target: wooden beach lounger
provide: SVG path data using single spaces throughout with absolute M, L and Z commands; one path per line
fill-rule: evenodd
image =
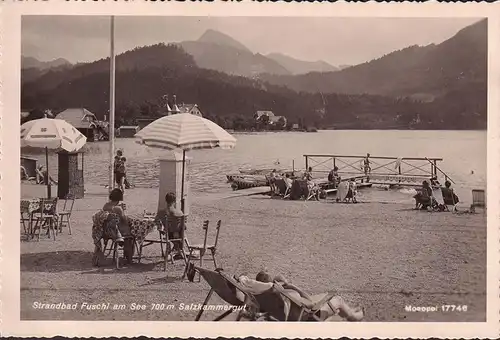
M 197 271 L 204 280 L 209 284 L 211 288 L 204 301 L 202 306 L 194 321 L 199 321 L 204 311 L 204 308 L 208 303 L 211 297 L 214 292 L 223 300 L 230 305 L 229 309 L 214 319 L 213 321 L 219 321 L 230 315 L 236 309 L 233 307 L 241 307 L 245 306 L 245 302 L 238 298 L 237 291 L 239 291 L 245 296 L 245 300 L 252 301 L 252 296 L 246 293 L 244 288 L 234 279 L 224 273 L 222 269 L 217 269 L 214 271 L 193 266 L 193 270 Z M 236 320 L 238 321 L 242 318 L 246 311 L 242 309 L 238 313 Z M 194 272 L 190 275 L 193 276 Z
M 193 266 L 193 270 L 198 272 L 210 286 L 211 288 L 195 320 L 199 321 L 206 305 L 214 292 L 233 307 L 245 307 L 239 311 L 237 318 L 238 321 L 243 318 L 257 321 L 338 321 L 339 317 L 336 315 L 323 319 L 319 312 L 323 306 L 328 305 L 335 314 L 336 309 L 331 305 L 330 301 L 336 294 L 333 292 L 328 292 L 310 309 L 300 301 L 289 295 L 285 289 L 278 283 L 264 283 L 253 280 L 264 287 L 264 290 L 257 293 L 256 290 L 246 286 L 233 277 L 227 274 L 220 268 L 213 271 Z M 213 320 L 218 321 L 226 317 L 234 311 L 234 308 L 228 310 Z

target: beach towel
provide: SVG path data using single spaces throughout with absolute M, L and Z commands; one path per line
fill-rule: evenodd
M 402 158 L 403 157 L 398 157 L 395 163 L 395 169 L 397 169 L 401 166 Z
M 340 201 L 344 201 L 346 198 L 348 194 L 349 190 L 349 183 L 345 181 L 340 183 L 339 184 L 337 190 L 337 199 Z

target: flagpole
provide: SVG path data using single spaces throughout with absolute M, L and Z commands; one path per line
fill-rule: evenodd
M 114 30 L 114 16 L 111 16 L 110 35 L 110 86 L 109 109 L 109 133 L 108 131 L 110 146 L 109 152 L 110 162 L 109 185 L 109 190 L 112 190 L 114 186 L 114 159 L 115 147 L 114 143 L 115 121 L 115 61 Z

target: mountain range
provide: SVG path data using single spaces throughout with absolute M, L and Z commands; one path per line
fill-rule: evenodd
M 208 31 L 196 41 L 139 47 L 116 56 L 116 84 L 117 117 L 128 122 L 142 115 L 157 115 L 163 94 L 176 94 L 180 100 L 198 104 L 205 115 L 217 119 L 230 119 L 222 125 L 228 127 L 237 125 L 232 120 L 243 121 L 252 117 L 256 110 L 272 110 L 277 115 L 285 115 L 289 121 L 321 127 L 366 128 L 475 129 L 486 128 L 487 78 L 487 21 L 483 20 L 460 31 L 453 37 L 440 44 L 424 46 L 412 46 L 360 65 L 344 66 L 339 70 L 322 62 L 313 63 L 297 61 L 290 57 L 274 54 L 265 56 L 251 51 L 240 43 L 228 36 L 215 31 Z M 56 111 L 71 107 L 86 107 L 101 117 L 106 114 L 109 95 L 109 58 L 87 63 L 46 69 L 26 68 L 22 70 L 21 104 L 23 109 L 44 108 Z M 322 69 L 304 74 L 308 67 Z
M 482 20 L 461 30 L 454 36 L 439 44 L 433 44 L 426 46 L 411 46 L 404 49 L 387 54 L 380 58 L 335 72 L 312 72 L 298 76 L 267 74 L 260 75 L 261 79 L 272 84 L 284 86 L 297 91 L 313 92 L 362 94 L 367 93 L 379 95 L 400 96 L 413 96 L 419 99 L 430 101 L 451 91 L 459 90 L 464 87 L 479 86 L 486 90 L 487 72 L 487 20 Z
M 317 71 L 318 72 L 335 71 L 340 69 L 333 66 L 324 61 L 318 61 L 312 62 L 300 60 L 280 53 L 273 53 L 266 55 L 258 53 L 254 53 L 240 42 L 225 34 L 215 30 L 209 29 L 195 41 L 184 41 L 176 44 L 194 57 L 196 64 L 202 68 L 217 70 L 229 74 L 251 77 L 263 73 L 281 75 L 294 75 Z M 32 57 L 23 57 L 22 64 L 23 69 L 33 68 L 41 70 L 45 70 L 52 68 L 72 65 L 66 60 L 61 58 L 48 62 L 42 62 Z

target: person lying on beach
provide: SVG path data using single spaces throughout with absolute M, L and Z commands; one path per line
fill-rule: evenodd
M 102 209 L 103 211 L 107 211 L 115 214 L 119 216 L 120 220 L 119 228 L 118 232 L 118 236 L 116 240 L 119 244 L 123 244 L 124 241 L 123 236 L 127 236 L 131 234 L 129 225 L 127 217 L 124 210 L 125 206 L 123 202 L 123 193 L 120 189 L 116 188 L 110 192 L 108 202 L 105 203 Z
M 173 239 L 177 239 L 181 237 L 181 232 L 183 227 L 185 227 L 182 222 L 182 218 L 184 214 L 181 210 L 176 207 L 176 194 L 171 192 L 166 194 L 165 198 L 166 204 L 166 208 L 159 211 L 158 212 L 155 218 L 156 222 L 161 222 L 163 226 L 167 228 L 169 238 Z M 182 241 L 174 241 L 174 249 L 180 250 L 182 247 Z
M 20 169 L 21 175 L 21 180 L 26 180 L 30 181 L 34 179 L 35 178 L 30 177 L 25 167 L 23 166 L 22 165 Z
M 265 271 L 260 271 L 256 277 L 256 281 L 268 283 L 271 282 L 276 282 L 282 285 L 287 294 L 300 301 L 308 308 L 312 308 L 318 300 L 324 297 L 324 294 L 312 296 L 308 294 L 296 286 L 291 283 L 281 275 L 277 275 L 274 279 Z M 346 304 L 344 300 L 339 296 L 335 296 L 330 300 L 330 304 L 337 310 L 332 310 L 328 304 L 325 304 L 320 310 L 320 317 L 323 319 L 333 316 L 337 314 L 348 321 L 361 321 L 364 316 L 364 312 L 362 308 L 353 308 Z
M 49 179 L 50 181 L 50 183 L 53 184 L 57 185 L 57 182 L 50 176 L 48 174 L 47 170 L 44 169 L 43 165 L 40 165 L 36 170 L 36 183 L 39 184 L 47 184 Z

